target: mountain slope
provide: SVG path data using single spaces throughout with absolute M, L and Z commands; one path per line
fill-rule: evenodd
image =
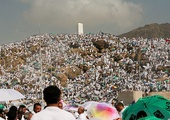
M 170 23 L 165 23 L 161 24 L 153 23 L 154 24 L 145 25 L 144 27 L 140 27 L 129 32 L 125 33 L 122 34 L 117 37 L 124 37 L 131 38 L 135 37 L 136 38 L 140 37 L 147 38 L 156 38 L 154 37 L 159 38 L 161 37 L 166 38 L 170 38 Z

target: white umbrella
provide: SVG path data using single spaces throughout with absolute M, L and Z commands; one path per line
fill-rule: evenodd
M 13 89 L 0 89 L 0 101 L 7 101 L 12 100 L 16 100 L 21 99 L 26 97 L 19 92 Z

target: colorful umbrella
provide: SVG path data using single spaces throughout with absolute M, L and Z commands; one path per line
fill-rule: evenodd
M 82 105 L 86 110 L 91 108 L 92 106 L 97 104 L 99 102 L 92 101 L 88 101 L 82 104 Z
M 124 112 L 123 113 L 123 120 L 136 120 L 137 116 L 138 118 L 138 113 L 142 111 L 146 113 L 146 116 L 156 116 L 158 118 L 165 119 L 163 120 L 168 120 L 170 117 L 170 100 L 167 99 L 159 95 L 156 95 L 152 96 L 141 98 L 135 103 L 126 108 Z
M 87 109 L 87 113 L 89 118 L 99 118 L 101 120 L 113 120 L 117 118 L 121 118 L 120 117 L 115 107 L 112 106 L 106 103 L 102 103 L 96 102 L 97 103 L 93 102 L 95 103 L 91 104 L 91 106 L 87 105 L 89 107 L 84 107 Z

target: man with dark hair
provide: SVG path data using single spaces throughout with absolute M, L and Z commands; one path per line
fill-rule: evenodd
M 119 113 L 119 114 L 122 119 L 122 114 L 125 109 L 126 108 L 122 102 L 118 102 L 115 106 L 115 107 Z
M 31 120 L 75 120 L 75 117 L 70 113 L 66 111 L 59 108 L 58 105 L 60 101 L 61 97 L 61 93 L 60 89 L 56 86 L 48 86 L 48 87 L 44 89 L 43 93 L 44 95 L 44 99 L 47 105 L 47 107 L 43 110 L 32 116 Z
M 79 120 L 88 120 L 88 117 L 85 111 L 85 108 L 83 106 L 79 106 L 78 109 L 77 113 L 75 113 L 76 119 Z
M 40 103 L 35 103 L 33 107 L 33 113 L 32 111 L 33 114 L 37 113 L 41 111 L 42 107 Z
M 18 119 L 19 120 L 24 120 L 24 115 L 27 110 L 26 106 L 24 105 L 20 105 L 18 109 L 18 117 L 17 115 Z

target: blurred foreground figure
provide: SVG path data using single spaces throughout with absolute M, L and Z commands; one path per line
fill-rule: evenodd
M 5 120 L 4 112 L 3 109 L 0 109 L 0 120 Z
M 48 87 L 44 89 L 43 93 L 44 95 L 44 99 L 47 105 L 45 109 L 32 116 L 31 120 L 75 120 L 75 117 L 70 113 L 66 111 L 59 108 L 58 105 L 61 99 L 61 93 L 60 89 L 56 86 L 48 86 Z

